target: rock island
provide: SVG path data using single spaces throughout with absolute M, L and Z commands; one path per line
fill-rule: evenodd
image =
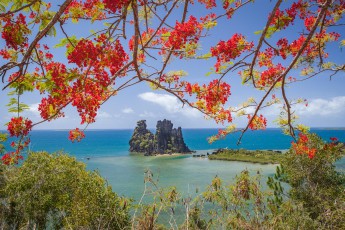
M 173 128 L 173 125 L 170 120 L 165 119 L 162 121 L 158 121 L 156 127 L 156 133 L 154 134 L 149 130 L 147 129 L 146 120 L 141 120 L 137 122 L 137 125 L 131 138 L 129 142 L 130 147 L 129 151 L 132 152 L 143 153 L 146 155 L 167 154 L 178 153 L 190 153 L 192 152 L 185 143 L 183 138 L 182 131 L 181 127 Z

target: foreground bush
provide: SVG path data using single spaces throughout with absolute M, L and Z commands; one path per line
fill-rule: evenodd
M 45 152 L 30 153 L 21 167 L 13 167 L 1 168 L 0 186 L 1 186 L 1 198 L 0 229 L 18 229 L 22 228 L 33 229 L 57 229 L 61 228 L 76 229 L 122 229 L 129 225 L 130 221 L 128 211 L 129 207 L 128 200 L 118 197 L 106 183 L 106 182 L 98 173 L 87 171 L 83 163 L 76 161 L 76 159 L 63 154 L 49 154 Z
M 338 144 L 334 137 L 332 143 L 326 143 L 319 137 L 315 134 L 300 134 L 298 141 L 293 144 L 282 163 L 275 176 L 276 182 L 271 179 L 269 184 L 274 190 L 278 202 L 275 202 L 277 209 L 272 207 L 275 215 L 273 219 L 282 221 L 281 226 L 287 226 L 291 225 L 291 229 L 345 229 L 345 176 L 344 171 L 337 170 L 335 166 L 335 162 L 344 156 L 343 144 Z M 288 192 L 284 192 L 277 181 L 288 183 L 289 188 Z M 287 198 L 283 203 L 283 197 Z

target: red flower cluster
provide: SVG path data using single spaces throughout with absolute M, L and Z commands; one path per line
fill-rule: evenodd
M 305 26 L 308 31 L 312 30 L 311 29 L 314 25 L 316 21 L 316 18 L 312 16 L 305 18 L 304 23 Z
M 20 13 L 14 22 L 11 18 L 6 18 L 3 20 L 7 23 L 3 26 L 2 33 L 2 37 L 6 42 L 6 46 L 13 49 L 17 50 L 20 48 L 22 48 L 27 45 L 27 40 L 28 40 L 27 36 L 30 32 L 30 31 L 27 27 L 26 21 L 24 15 Z
M 176 22 L 175 28 L 174 29 L 170 34 L 168 41 L 165 46 L 171 47 L 173 49 L 180 49 L 188 42 L 192 42 L 196 43 L 198 42 L 201 30 L 201 25 L 194 16 L 190 16 L 189 20 L 187 22 L 183 23 Z
M 267 67 L 271 67 L 273 66 L 272 59 L 274 55 L 274 50 L 272 48 L 268 48 L 263 52 L 259 52 L 258 57 L 258 63 L 260 67 L 266 66 Z
M 189 20 L 183 23 L 176 22 L 176 24 L 173 30 L 171 31 L 165 28 L 161 29 L 162 30 L 158 32 L 163 35 L 161 41 L 162 45 L 162 49 L 160 53 L 161 54 L 165 54 L 167 50 L 171 50 L 176 52 L 172 53 L 177 56 L 180 55 L 180 59 L 184 56 L 175 50 L 180 50 L 189 45 L 190 44 L 196 44 L 199 40 L 203 26 L 203 24 L 198 22 L 196 18 L 194 16 L 190 16 Z M 170 33 L 169 37 L 167 38 L 166 39 L 165 35 Z
M 69 131 L 69 138 L 72 142 L 76 141 L 80 142 L 85 136 L 84 132 L 82 131 L 78 128 L 74 129 Z
M 293 24 L 295 19 L 298 13 L 300 18 L 304 18 L 306 14 L 305 10 L 307 5 L 301 0 L 297 1 L 299 2 L 294 2 L 291 7 L 286 9 L 285 11 L 281 11 L 280 9 L 277 9 L 272 20 L 270 25 L 273 26 L 278 29 L 284 29 L 290 25 L 291 24 Z
M 338 142 L 338 138 L 334 137 L 332 137 L 329 139 L 333 142 Z
M 107 35 L 102 34 L 95 40 L 100 42 L 95 44 L 90 40 L 84 39 L 80 40 L 76 46 L 73 50 L 68 56 L 69 63 L 74 63 L 81 67 L 94 68 L 95 72 L 102 71 L 107 68 L 109 69 L 111 74 L 114 75 L 124 64 L 128 60 L 128 56 L 124 50 L 121 44 L 118 39 L 112 43 L 103 44 L 101 43 L 106 42 L 104 37 Z
M 24 119 L 23 117 L 13 117 L 9 123 L 7 129 L 12 137 L 14 136 L 16 137 L 23 136 L 27 136 L 30 131 L 32 127 L 32 121 L 28 119 Z
M 199 86 L 198 84 L 194 84 L 186 83 L 185 86 L 185 90 L 189 95 L 196 94 L 197 101 L 194 103 L 199 109 L 203 110 L 207 114 L 213 117 L 216 122 L 222 122 L 226 121 L 230 122 L 232 121 L 231 112 L 220 107 L 225 104 L 231 94 L 230 89 L 230 85 L 224 82 L 220 82 L 218 79 L 212 81 L 207 85 Z
M 267 123 L 267 119 L 261 115 L 259 116 L 255 115 L 253 120 L 251 115 L 248 115 L 247 117 L 250 122 L 251 118 L 252 120 L 250 124 L 249 123 L 249 128 L 252 130 L 261 130 L 266 129 Z
M 292 148 L 295 152 L 298 155 L 307 154 L 310 159 L 314 158 L 317 151 L 317 149 L 315 148 L 311 148 L 307 145 L 309 145 L 309 140 L 308 136 L 302 133 L 299 133 L 299 138 L 297 142 L 297 143 L 292 142 Z
M 9 50 L 3 49 L 0 50 L 0 55 L 5 59 L 10 59 L 11 58 L 11 54 L 7 51 Z
M 223 9 L 226 10 L 227 18 L 229 19 L 233 16 L 235 9 L 235 8 L 229 6 L 231 6 L 234 4 L 234 5 L 236 8 L 240 6 L 241 5 L 243 1 L 241 0 L 237 0 L 235 3 L 234 0 L 224 0 L 223 3 Z
M 126 5 L 128 4 L 129 0 L 103 0 L 104 3 L 106 8 L 110 10 L 110 11 L 114 13 L 119 12 L 121 12 L 122 8 Z
M 123 64 L 128 60 L 128 56 L 124 51 L 122 46 L 118 40 L 112 43 L 107 43 L 107 38 L 104 34 L 95 39 L 97 43 L 94 43 L 89 40 L 84 39 L 78 42 L 78 43 L 74 49 L 68 56 L 69 62 L 74 63 L 83 70 L 83 73 L 77 73 L 77 75 L 82 76 L 74 82 L 71 91 L 72 105 L 77 107 L 77 109 L 82 119 L 82 124 L 86 122 L 90 123 L 95 121 L 95 117 L 102 101 L 107 97 L 107 88 L 113 81 L 106 70 L 108 70 L 111 75 L 123 76 L 117 72 L 125 65 Z
M 43 87 L 44 90 L 49 90 L 50 95 L 46 98 L 42 98 L 41 102 L 39 105 L 38 109 L 42 118 L 45 119 L 49 119 L 49 120 L 53 117 L 60 117 L 64 115 L 59 109 L 66 105 L 70 99 L 71 92 L 72 90 L 67 80 L 70 78 L 71 74 L 67 70 L 65 65 L 61 63 L 53 62 L 49 62 L 51 63 L 45 65 L 46 75 L 51 76 L 51 81 L 50 88 L 47 89 Z M 40 85 L 39 84 L 35 87 L 43 93 Z
M 257 83 L 256 83 L 258 87 L 262 87 L 271 86 L 281 75 L 285 69 L 281 64 L 277 64 L 279 65 L 274 66 L 262 72 L 259 79 L 258 79 Z
M 253 42 L 248 42 L 246 41 L 244 36 L 236 33 L 227 41 L 220 41 L 216 46 L 211 48 L 211 53 L 213 57 L 217 57 L 217 62 L 215 66 L 217 73 L 221 64 L 228 62 L 232 59 L 234 59 L 238 57 L 245 51 L 249 50 L 254 46 Z
M 23 156 L 18 154 L 17 152 L 11 152 L 4 154 L 1 159 L 3 163 L 3 164 L 8 165 L 18 164 L 19 160 L 23 160 Z
M 99 9 L 104 9 L 104 3 L 100 0 L 85 0 L 87 1 L 81 0 L 73 0 L 66 9 L 64 13 L 65 13 L 64 18 L 72 18 L 76 20 L 81 19 L 79 18 L 87 19 L 85 18 L 100 19 L 104 19 L 107 15 Z
M 76 107 L 81 118 L 81 124 L 87 123 L 91 123 L 95 122 L 95 118 L 102 102 L 105 99 L 106 95 L 105 91 L 101 84 L 97 84 L 94 80 L 88 78 L 84 80 L 80 79 L 74 83 L 72 91 L 73 91 L 72 96 L 73 100 L 72 101 L 72 105 Z
M 212 9 L 210 8 L 216 7 L 216 1 L 214 0 L 198 0 L 199 3 L 200 1 L 200 3 L 205 5 L 207 9 Z

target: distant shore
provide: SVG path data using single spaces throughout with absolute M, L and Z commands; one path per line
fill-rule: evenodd
M 209 150 L 198 150 L 192 153 L 180 153 L 158 154 L 152 155 L 144 157 L 168 157 L 187 156 L 191 156 L 194 158 L 199 158 L 212 160 L 231 161 L 235 161 L 251 163 L 266 164 L 279 164 L 282 159 L 284 155 L 288 150 L 258 150 L 236 149 L 211 149 Z M 136 155 L 140 155 L 145 156 L 141 153 L 130 153 Z
M 237 161 L 251 163 L 268 164 L 279 164 L 283 158 L 286 151 L 287 150 L 255 150 L 235 149 L 220 149 L 208 155 L 208 159 L 213 160 Z

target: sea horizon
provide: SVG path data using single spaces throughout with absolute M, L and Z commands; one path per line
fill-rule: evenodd
M 120 130 L 134 130 L 135 127 L 131 128 L 88 128 L 84 130 L 86 131 L 97 131 Z M 324 127 L 320 126 L 316 126 L 314 127 L 309 127 L 310 130 L 318 129 L 333 130 L 345 130 L 345 125 L 344 127 L 326 126 Z M 37 128 L 39 129 L 34 128 L 36 129 L 32 129 L 32 131 L 68 131 L 75 128 L 67 129 L 68 128 L 59 129 Z M 225 128 L 226 127 L 212 128 L 202 127 L 198 128 L 192 127 L 193 128 L 184 127 L 180 127 L 183 129 L 210 129 L 217 130 Z M 282 129 L 278 127 L 268 127 L 262 130 L 256 130 L 253 132 L 258 131 L 262 131 L 272 129 Z M 240 130 L 246 128 L 244 127 L 239 127 L 235 129 L 238 130 Z M 0 129 L 0 132 L 8 131 L 6 129 Z M 155 129 L 155 127 L 146 127 L 149 129 Z M 254 130 L 247 130 L 247 132 L 252 131 Z

